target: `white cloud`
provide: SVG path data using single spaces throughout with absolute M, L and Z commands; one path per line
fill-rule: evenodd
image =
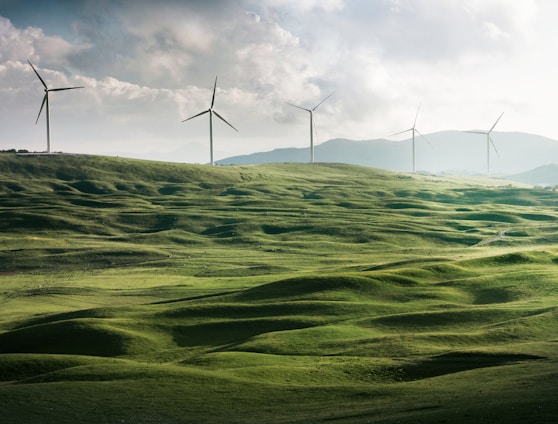
M 17 60 L 22 61 L 28 59 L 37 62 L 43 60 L 54 66 L 63 66 L 68 65 L 70 56 L 82 52 L 90 47 L 84 44 L 80 45 L 76 45 L 72 44 L 60 37 L 56 36 L 46 36 L 41 28 L 29 27 L 22 29 L 15 28 L 12 24 L 9 19 L 0 16 L 0 61 L 13 60 Z
M 4 61 L 11 60 L 17 60 L 25 57 L 34 58 L 35 52 L 36 50 L 34 45 L 35 41 L 43 35 L 41 30 L 34 28 L 28 28 L 24 30 L 19 30 L 14 27 L 9 20 L 0 16 L 0 60 Z
M 328 13 L 336 12 L 344 9 L 346 4 L 346 0 L 273 0 L 266 2 L 268 6 L 279 9 L 285 9 L 300 13 L 305 13 L 316 10 L 322 10 Z

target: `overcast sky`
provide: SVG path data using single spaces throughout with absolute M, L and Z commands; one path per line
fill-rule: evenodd
M 206 163 L 209 159 L 209 122 L 207 114 L 182 124 L 182 120 L 210 107 L 214 79 L 218 76 L 215 110 L 239 130 L 238 134 L 220 121 L 214 121 L 215 158 L 285 147 L 306 147 L 309 143 L 309 114 L 284 103 L 289 102 L 310 108 L 334 91 L 336 93 L 316 110 L 317 144 L 332 138 L 379 139 L 412 126 L 418 104 L 422 104 L 417 127 L 423 134 L 450 129 L 488 129 L 502 112 L 506 112 L 496 130 L 529 132 L 558 139 L 556 56 L 558 2 L 551 0 L 177 0 L 144 1 L 140 0 L 0 0 L 0 149 L 46 150 L 46 128 L 44 116 L 34 125 L 43 95 L 42 85 L 26 61 L 31 60 L 50 87 L 85 86 L 85 89 L 51 93 L 51 146 L 54 151 L 111 154 L 171 154 L 174 161 Z

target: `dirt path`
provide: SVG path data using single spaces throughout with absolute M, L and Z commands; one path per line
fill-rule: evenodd
M 483 240 L 476 244 L 471 246 L 472 247 L 477 247 L 496 242 L 501 240 L 505 238 L 508 230 L 502 230 L 498 235 L 494 237 L 489 239 Z

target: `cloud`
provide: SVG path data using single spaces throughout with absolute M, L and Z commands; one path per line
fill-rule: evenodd
M 507 54 L 522 48 L 529 39 L 532 32 L 537 11 L 537 2 L 533 0 L 512 3 L 502 0 L 389 0 L 374 2 L 355 0 L 350 2 L 334 13 L 312 10 L 294 20 L 300 24 L 290 24 L 299 36 L 303 33 L 312 40 L 312 45 L 319 45 L 323 50 L 320 40 L 325 40 L 329 45 L 332 41 L 345 49 L 373 48 L 385 60 L 401 62 L 402 61 L 430 62 L 435 61 L 455 61 L 466 55 L 477 55 L 494 54 L 500 52 Z M 319 22 L 319 25 L 307 25 L 308 22 Z
M 69 64 L 71 56 L 88 49 L 88 45 L 82 44 L 78 45 L 72 44 L 60 37 L 56 36 L 46 36 L 41 28 L 29 27 L 23 29 L 19 29 L 14 27 L 9 19 L 0 16 L 0 61 L 15 60 L 22 61 L 28 59 L 35 62 L 42 61 L 53 66 L 65 66 Z
M 345 8 L 346 0 L 307 0 L 303 1 L 295 0 L 271 0 L 266 3 L 270 8 L 288 10 L 292 13 L 307 13 L 313 11 L 324 11 L 328 13 L 332 13 L 337 12 Z

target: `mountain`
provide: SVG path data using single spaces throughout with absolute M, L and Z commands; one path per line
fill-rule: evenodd
M 525 172 L 518 174 L 507 176 L 506 179 L 524 183 L 537 186 L 551 186 L 558 185 L 558 164 L 551 164 L 538 167 L 530 171 Z
M 404 170 L 404 162 L 402 158 L 406 155 L 407 145 L 403 142 L 394 142 L 383 139 L 378 140 L 358 141 L 343 139 L 334 139 L 315 146 L 315 157 L 317 162 L 331 162 L 361 165 L 399 171 Z M 309 162 L 309 148 L 283 148 L 267 152 L 260 152 L 247 155 L 231 157 L 216 162 L 223 165 L 298 162 Z
M 456 131 L 444 131 L 416 137 L 416 161 L 419 172 L 443 174 L 465 175 L 486 174 L 486 136 Z M 412 170 L 412 150 L 411 139 L 396 141 L 382 139 L 357 141 L 346 139 L 334 139 L 315 146 L 315 157 L 317 162 L 334 162 L 361 165 L 401 172 Z M 492 132 L 492 138 L 498 151 L 491 149 L 491 166 L 493 175 L 501 176 L 518 174 L 554 162 L 558 162 L 558 141 L 537 135 L 517 132 Z M 309 162 L 309 148 L 284 148 L 271 151 L 231 157 L 216 162 L 221 165 L 293 162 Z

